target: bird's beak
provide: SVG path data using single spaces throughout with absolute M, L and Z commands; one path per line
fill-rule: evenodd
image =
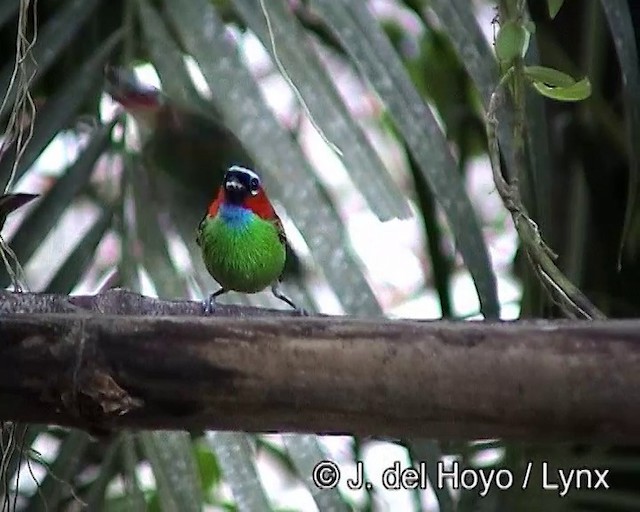
M 230 192 L 238 192 L 244 190 L 244 186 L 240 181 L 235 178 L 230 178 L 227 182 L 226 180 L 225 186 L 226 190 Z

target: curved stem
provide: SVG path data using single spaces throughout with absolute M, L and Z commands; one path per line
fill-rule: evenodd
M 506 207 L 511 214 L 520 240 L 539 278 L 553 299 L 567 316 L 591 319 L 602 319 L 607 318 L 560 270 L 553 261 L 556 256 L 543 240 L 537 225 L 531 218 L 522 202 L 518 186 L 517 178 L 512 179 L 510 184 L 505 180 L 501 168 L 499 149 L 496 133 L 498 122 L 496 114 L 497 107 L 505 88 L 520 70 L 517 66 L 512 66 L 504 74 L 491 97 L 486 118 L 486 125 L 489 153 L 495 185 Z M 524 125 L 515 121 L 515 140 L 524 140 Z M 523 165 L 524 160 L 516 157 L 517 166 Z M 518 168 L 514 174 L 516 176 L 522 175 L 522 169 Z M 519 95 L 521 102 L 524 95 Z

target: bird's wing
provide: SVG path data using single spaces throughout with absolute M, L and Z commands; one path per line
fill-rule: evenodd
M 273 213 L 273 217 L 272 221 L 274 224 L 278 232 L 278 236 L 280 241 L 285 248 L 289 247 L 287 243 L 287 239 L 283 224 L 281 220 L 274 210 Z M 285 271 L 284 267 L 283 270 L 278 278 L 278 282 L 282 281 L 283 276 Z
M 272 221 L 276 227 L 278 234 L 280 242 L 284 245 L 287 243 L 287 239 L 285 231 L 282 223 L 281 220 L 274 210 L 274 217 Z
M 196 242 L 198 246 L 202 247 L 202 239 L 201 241 L 202 234 L 204 227 L 204 225 L 208 215 L 206 212 L 205 214 L 198 226 L 196 237 Z
M 220 192 L 219 193 L 215 200 L 210 204 L 201 221 L 198 227 L 196 241 L 200 247 L 202 242 L 201 238 L 205 223 L 208 218 L 216 217 L 221 201 L 224 193 Z

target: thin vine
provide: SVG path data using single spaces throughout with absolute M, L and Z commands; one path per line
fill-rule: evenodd
M 525 134 L 526 126 L 524 89 L 527 79 L 522 59 L 522 49 L 526 47 L 526 41 L 514 41 L 511 51 L 513 57 L 491 97 L 486 115 L 486 126 L 489 156 L 496 188 L 505 206 L 511 215 L 521 243 L 533 268 L 541 283 L 552 299 L 566 316 L 573 318 L 602 319 L 606 317 L 561 271 L 554 262 L 557 256 L 544 241 L 537 225 L 527 211 L 522 200 L 518 184 L 518 177 L 525 175 Z M 497 113 L 498 106 L 507 91 L 511 92 L 515 112 L 514 133 L 514 160 L 516 168 L 511 170 L 509 183 L 505 178 L 501 168 L 499 144 L 496 133 L 498 124 Z M 501 16 L 507 17 L 510 22 L 524 24 L 524 3 L 520 0 L 504 0 L 500 7 Z M 517 47 L 521 42 L 522 48 Z

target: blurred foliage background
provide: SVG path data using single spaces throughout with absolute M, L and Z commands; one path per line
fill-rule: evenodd
M 520 249 L 509 216 L 493 186 L 488 158 L 484 114 L 506 66 L 496 58 L 493 43 L 501 24 L 511 22 L 531 36 L 524 59 L 514 54 L 514 65 L 545 65 L 591 82 L 591 97 L 581 102 L 554 102 L 525 87 L 524 174 L 518 176 L 521 194 L 546 243 L 558 254 L 557 266 L 609 317 L 635 317 L 639 311 L 640 227 L 635 211 L 640 123 L 640 85 L 635 29 L 640 21 L 640 10 L 633 1 L 603 0 L 597 2 L 428 0 L 109 0 L 18 0 L 0 2 L 0 117 L 5 128 L 0 163 L 0 186 L 6 192 L 39 193 L 42 197 L 9 216 L 1 234 L 6 268 L 0 268 L 1 286 L 61 293 L 92 293 L 116 285 L 163 297 L 200 299 L 215 286 L 201 264 L 194 231 L 229 164 L 249 165 L 262 173 L 290 238 L 285 288 L 305 308 L 326 313 L 431 318 L 561 317 Z M 605 511 L 640 510 L 640 454 L 636 447 L 565 444 L 508 443 L 498 440 L 447 442 L 211 432 L 126 432 L 98 441 L 81 432 L 53 427 L 4 423 L 0 474 L 5 510 L 422 510 L 463 511 L 592 510 Z M 319 491 L 311 481 L 312 467 L 326 456 L 338 462 L 345 475 L 354 476 L 357 459 L 374 482 L 393 461 L 461 463 L 461 467 L 508 468 L 521 483 L 527 460 L 563 468 L 594 467 L 610 469 L 610 490 L 575 490 L 563 499 L 534 479 L 526 491 L 493 489 L 482 498 L 475 489 L 430 488 L 424 491 L 350 490 L 342 482 L 338 489 Z M 512 103 L 499 110 L 500 143 L 507 176 L 516 172 Z M 227 301 L 278 307 L 266 293 L 249 297 L 230 293 Z

